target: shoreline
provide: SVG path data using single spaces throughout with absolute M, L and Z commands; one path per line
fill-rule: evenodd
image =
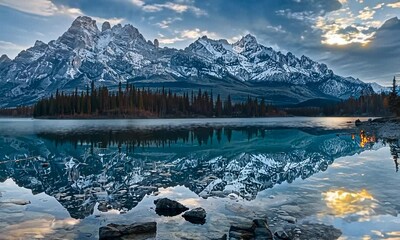
M 270 119 L 279 118 L 370 118 L 375 120 L 378 119 L 383 119 L 386 117 L 368 116 L 307 116 L 285 115 L 281 116 L 277 114 L 276 116 L 254 117 L 239 117 L 241 116 L 233 117 L 208 117 L 204 116 L 182 117 L 176 117 L 172 116 L 162 117 L 124 117 L 126 118 L 118 117 L 114 118 L 106 117 L 40 117 L 16 116 L 0 116 L 0 119 L 21 119 L 44 120 L 164 120 L 179 119 L 177 120 L 186 119 L 263 119 L 272 118 Z M 400 117 L 398 121 L 400 124 Z M 360 123 L 366 123 L 366 121 Z

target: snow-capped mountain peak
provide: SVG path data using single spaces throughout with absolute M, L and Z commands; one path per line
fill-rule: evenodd
M 112 26 L 107 22 L 103 23 L 100 32 L 95 21 L 89 17 L 82 16 L 77 18 L 63 35 L 47 44 L 37 41 L 33 47 L 23 51 L 13 60 L 2 57 L 0 68 L 0 79 L 10 84 L 6 86 L 0 85 L 0 99 L 3 106 L 8 106 L 33 103 L 37 98 L 52 94 L 56 89 L 70 91 L 76 88 L 85 89 L 87 84 L 94 80 L 96 85 L 116 85 L 120 82 L 133 81 L 138 85 L 142 80 L 148 84 L 163 82 L 175 82 L 176 90 L 181 91 L 180 85 L 189 82 L 198 84 L 196 88 L 202 85 L 214 86 L 214 92 L 226 95 L 232 91 L 237 93 L 233 98 L 240 99 L 251 95 L 266 98 L 271 104 L 281 99 L 279 103 L 294 103 L 314 98 L 329 98 L 338 99 L 372 92 L 372 88 L 365 83 L 336 75 L 324 64 L 316 62 L 305 56 L 298 58 L 290 52 L 284 54 L 262 44 L 250 33 L 231 45 L 226 39 L 215 40 L 203 36 L 183 50 L 171 48 L 159 48 L 158 41 L 147 41 L 137 28 L 129 24 L 123 26 L 119 24 Z M 229 85 L 221 84 L 229 79 Z
M 257 40 L 253 35 L 249 34 L 247 34 L 247 35 L 243 37 L 240 40 L 233 44 L 234 49 L 239 53 L 243 52 L 244 51 L 249 51 L 257 49 L 259 47 L 258 44 Z

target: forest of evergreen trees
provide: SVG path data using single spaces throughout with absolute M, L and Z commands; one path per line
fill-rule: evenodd
M 396 93 L 397 86 L 394 78 L 393 82 L 394 90 L 388 94 L 384 93 L 367 95 L 356 98 L 352 98 L 336 103 L 318 107 L 294 107 L 278 108 L 266 103 L 263 99 L 249 98 L 243 102 L 233 102 L 229 94 L 225 100 L 219 94 L 215 97 L 212 92 L 199 90 L 179 95 L 163 88 L 156 90 L 137 88 L 129 83 L 125 86 L 119 85 L 117 91 L 111 91 L 106 87 L 96 88 L 93 83 L 84 91 L 78 92 L 78 90 L 68 94 L 57 91 L 55 95 L 42 99 L 32 106 L 25 106 L 9 109 L 0 109 L 0 116 L 30 117 L 41 118 L 152 118 L 227 117 L 256 117 L 279 116 L 385 116 L 400 115 L 400 98 Z
M 390 116 L 393 114 L 390 108 L 390 95 L 383 93 L 380 94 L 373 94 L 361 96 L 358 98 L 354 98 L 352 97 L 346 100 L 344 100 L 335 104 L 330 104 L 325 106 L 319 107 L 286 108 L 284 109 L 287 114 L 297 116 L 377 116 Z
M 247 101 L 240 103 L 233 103 L 230 96 L 223 100 L 219 94 L 215 100 L 212 92 L 203 91 L 200 89 L 196 92 L 186 93 L 179 95 L 163 88 L 158 90 L 144 89 L 139 89 L 128 83 L 123 89 L 121 82 L 116 92 L 109 91 L 107 87 L 96 88 L 92 82 L 90 89 L 88 86 L 85 92 L 76 90 L 71 94 L 67 94 L 57 91 L 55 96 L 52 95 L 37 102 L 33 108 L 33 116 L 37 118 L 46 117 L 64 118 L 73 117 L 91 118 L 93 117 L 116 118 L 125 118 L 146 117 L 153 118 L 180 117 L 260 117 L 282 115 L 277 108 L 267 104 L 264 100 L 255 99 L 248 97 Z

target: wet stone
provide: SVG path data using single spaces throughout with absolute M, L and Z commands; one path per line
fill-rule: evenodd
M 227 234 L 225 234 L 220 238 L 213 238 L 210 240 L 227 240 L 228 238 Z
M 196 208 L 186 212 L 182 215 L 185 219 L 186 220 L 194 224 L 204 224 L 206 221 L 206 212 L 203 208 L 199 207 L 201 208 Z
M 274 234 L 274 235 L 277 239 L 284 240 L 289 240 L 291 239 L 287 233 L 281 228 L 277 230 L 276 230 Z
M 265 240 L 273 240 L 273 235 L 269 228 L 268 227 L 266 220 L 262 219 L 255 219 L 250 227 L 244 226 L 246 225 L 238 226 L 231 226 L 230 230 L 229 231 L 229 239 L 244 239 Z
M 289 233 L 290 230 L 291 235 L 295 235 L 293 234 L 300 235 L 301 240 L 302 239 L 307 239 L 314 240 L 321 239 L 332 240 L 337 239 L 342 235 L 341 231 L 337 229 L 332 226 L 321 224 L 314 223 L 311 223 L 307 224 L 288 226 L 288 229 L 285 228 L 285 231 Z
M 104 226 L 99 229 L 99 239 L 102 240 L 121 239 L 125 238 L 134 239 L 144 239 L 155 238 L 157 230 L 157 226 L 156 222 L 147 222 L 145 223 L 136 223 L 129 225 L 108 224 L 107 226 Z
M 297 219 L 291 216 L 278 215 L 280 216 L 277 216 L 281 219 L 290 223 L 294 223 L 293 224 L 297 222 Z
M 102 202 L 103 203 L 99 203 L 98 208 L 99 211 L 103 212 L 107 212 L 108 211 L 107 204 Z
M 257 240 L 273 240 L 273 235 L 268 226 L 266 220 L 262 219 L 255 219 L 254 221 L 253 219 L 254 239 Z
M 156 204 L 156 208 L 155 210 L 158 215 L 163 216 L 175 216 L 180 214 L 183 212 L 188 211 L 186 210 L 190 209 L 176 201 L 168 199 L 169 198 L 161 198 L 163 199 L 158 199 L 154 201 L 155 206 Z

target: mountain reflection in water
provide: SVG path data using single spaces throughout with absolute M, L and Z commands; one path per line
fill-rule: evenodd
M 259 192 L 286 181 L 290 183 L 298 178 L 305 179 L 320 171 L 324 171 L 339 157 L 350 156 L 368 149 L 365 133 L 356 136 L 347 131 L 304 129 L 269 129 L 261 127 L 195 127 L 186 129 L 130 130 L 105 130 L 69 132 L 41 132 L 29 135 L 15 136 L 0 136 L 0 182 L 12 178 L 20 186 L 30 189 L 35 193 L 43 192 L 56 198 L 68 211 L 73 218 L 81 219 L 93 214 L 96 203 L 100 211 L 116 210 L 120 212 L 126 212 L 133 208 L 148 194 L 158 192 L 160 188 L 184 186 L 205 199 L 210 196 L 225 197 L 231 194 L 247 200 L 255 199 Z M 363 193 L 336 193 L 326 193 L 329 204 L 336 207 L 339 214 L 353 210 L 341 207 L 341 199 L 354 198 Z M 398 142 L 391 142 L 390 146 L 397 161 Z M 34 155 L 34 159 L 19 161 L 13 160 L 27 158 Z M 337 194 L 339 198 L 333 199 Z

